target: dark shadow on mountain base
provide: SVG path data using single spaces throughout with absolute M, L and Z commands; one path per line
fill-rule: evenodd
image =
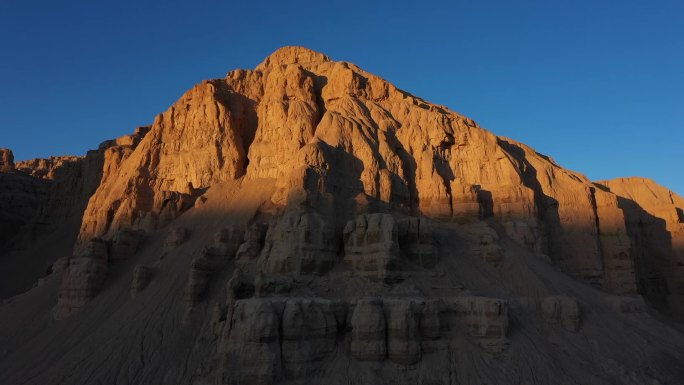
M 638 293 L 642 295 L 655 307 L 668 314 L 668 296 L 674 293 L 668 288 L 673 286 L 675 281 L 672 268 L 675 257 L 671 234 L 667 229 L 665 220 L 651 215 L 633 200 L 618 196 L 618 207 L 623 211 L 627 233 L 631 242 L 632 258 L 634 262 Z M 595 185 L 605 191 L 610 192 L 607 187 L 596 183 Z
M 642 295 L 657 308 L 667 313 L 667 298 L 672 292 L 667 288 L 675 283 L 673 278 L 667 278 L 672 270 L 672 262 L 675 258 L 671 234 L 666 228 L 665 221 L 648 213 L 634 201 L 618 196 L 618 206 L 623 212 L 625 219 L 625 226 L 632 245 L 632 258 L 634 262 L 638 293 Z M 555 199 L 544 194 L 537 178 L 537 170 L 527 161 L 524 150 L 518 146 L 499 138 L 499 145 L 518 161 L 520 166 L 519 170 L 523 178 L 524 184 L 534 191 L 539 218 L 544 226 L 548 241 L 549 255 L 562 266 L 564 259 L 574 257 L 567 254 L 565 247 L 568 243 L 567 232 L 573 229 L 564 229 L 559 216 L 559 202 Z M 600 286 L 601 277 L 592 277 L 584 278 Z M 605 186 L 595 184 L 598 188 L 610 192 Z M 595 230 L 598 238 L 600 234 L 598 223 Z M 597 204 L 593 199 L 594 210 Z M 583 229 L 574 229 L 578 231 Z
M 214 329 L 219 323 L 239 319 L 226 302 L 227 283 L 237 267 L 231 262 L 213 273 L 202 297 L 189 313 L 182 296 L 192 261 L 213 238 L 213 232 L 238 220 L 245 224 L 264 219 L 248 210 L 217 211 L 200 214 L 191 210 L 176 219 L 172 226 L 187 226 L 189 222 L 200 224 L 183 244 L 160 260 L 165 228 L 153 233 L 135 256 L 111 264 L 107 281 L 100 294 L 73 316 L 63 321 L 45 323 L 41 332 L 21 346 L 7 332 L 1 337 L 10 341 L 0 353 L 0 380 L 21 384 L 24 378 L 34 379 L 40 383 L 58 383 L 61 375 L 68 373 L 72 382 L 107 382 L 124 370 L 130 383 L 155 383 L 161 372 L 175 383 L 193 383 L 198 376 L 208 376 L 219 369 L 221 341 L 229 335 L 226 329 Z M 466 326 L 442 331 L 439 338 L 458 348 L 460 353 L 435 361 L 445 350 L 424 354 L 420 362 L 412 366 L 414 372 L 428 368 L 439 375 L 446 372 L 441 365 L 461 365 L 463 381 L 487 373 L 502 382 L 501 373 L 519 373 L 519 365 L 530 365 L 532 376 L 539 381 L 562 378 L 566 383 L 566 374 L 550 373 L 550 369 L 566 364 L 599 343 L 606 358 L 615 360 L 623 351 L 631 357 L 639 357 L 643 346 L 652 351 L 663 352 L 664 357 L 648 358 L 661 377 L 681 374 L 681 367 L 673 364 L 681 354 L 660 346 L 663 338 L 653 321 L 624 321 L 625 315 L 603 318 L 608 310 L 601 308 L 583 323 L 581 334 L 570 333 L 544 322 L 536 309 L 519 305 L 520 295 L 510 283 L 517 279 L 508 272 L 478 264 L 467 266 L 472 260 L 459 255 L 442 255 L 443 260 L 450 259 L 458 264 L 439 265 L 435 272 L 443 271 L 448 275 L 471 274 L 488 285 L 486 291 L 476 289 L 470 295 L 492 295 L 511 300 L 508 310 L 508 329 L 505 342 L 512 346 L 503 355 L 489 354 L 477 343 L 478 339 L 468 335 Z M 362 280 L 351 274 L 342 259 L 344 252 L 342 248 L 337 256 L 339 264 L 324 276 L 302 274 L 285 276 L 287 282 L 298 281 L 296 289 L 283 295 L 296 298 L 318 298 L 328 284 L 340 275 L 352 288 Z M 345 375 L 345 367 L 355 373 L 368 368 L 368 363 L 354 359 L 349 351 L 350 325 L 342 321 L 336 335 L 335 351 L 318 358 L 333 375 Z M 540 276 L 528 276 L 551 291 L 559 282 L 577 292 L 585 311 L 591 311 L 601 293 L 565 279 L 560 272 L 548 267 Z M 128 296 L 132 272 L 137 265 L 150 266 L 156 272 L 148 286 L 133 299 Z M 372 365 L 406 380 L 407 373 L 387 358 Z M 363 290 L 363 294 L 390 298 L 405 297 L 407 292 L 389 290 L 384 284 L 378 284 L 378 293 Z M 236 299 L 256 298 L 252 288 L 236 286 Z M 584 364 L 593 376 L 601 365 L 579 360 L 572 365 Z M 633 336 L 650 332 L 656 332 L 650 345 Z M 56 289 L 55 282 L 34 292 L 43 296 L 56 294 L 45 289 Z M 276 326 L 279 337 L 274 340 L 253 342 L 283 344 L 283 329 Z M 413 277 L 420 277 L 426 271 L 407 263 Z M 328 297 L 336 298 L 347 294 L 335 290 L 325 292 Z M 523 254 L 518 260 L 533 259 L 536 265 L 545 263 Z M 535 383 L 531 379 L 520 374 L 523 383 Z M 423 275 L 431 284 L 437 275 Z M 413 287 L 410 296 L 423 295 Z M 426 345 L 435 341 L 420 337 Z M 17 325 L 11 323 L 6 331 L 14 330 Z M 307 382 L 317 382 L 318 378 L 310 377 Z M 572 374 L 572 379 L 582 378 L 580 374 Z M 610 321 L 610 328 L 599 322 Z M 228 378 L 237 374 L 227 371 Z M 407 288 L 399 282 L 397 288 Z M 18 303 L 30 297 L 16 299 Z M 340 319 L 350 319 L 348 314 Z
M 518 162 L 518 170 L 522 178 L 524 186 L 532 190 L 534 194 L 534 202 L 536 209 L 538 218 L 541 222 L 543 226 L 542 230 L 547 239 L 548 252 L 552 259 L 556 261 L 561 261 L 570 257 L 564 247 L 567 242 L 560 217 L 559 210 L 559 203 L 556 199 L 545 194 L 538 180 L 538 173 L 535 167 L 527 160 L 525 151 L 520 147 L 498 137 L 497 143 L 511 156 Z
M 66 163 L 60 168 L 56 168 L 51 179 L 43 179 L 17 171 L 13 174 L 0 173 L 0 185 L 7 183 L 15 183 L 17 178 L 34 187 L 29 192 L 37 194 L 33 214 L 27 217 L 23 215 L 20 221 L 13 219 L 11 212 L 0 210 L 0 223 L 12 223 L 10 231 L 4 232 L 5 242 L 0 245 L 0 300 L 29 290 L 38 279 L 42 277 L 56 259 L 70 254 L 80 230 L 82 218 L 89 199 L 96 190 L 102 180 L 105 150 L 92 150 L 84 157 Z M 10 204 L 15 205 L 16 201 L 9 199 Z

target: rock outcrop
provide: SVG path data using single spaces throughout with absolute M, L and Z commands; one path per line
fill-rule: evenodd
M 322 274 L 329 270 L 336 263 L 339 246 L 339 236 L 335 235 L 334 227 L 322 216 L 316 213 L 309 212 L 301 213 L 294 212 L 288 214 L 271 224 L 266 235 L 264 248 L 260 257 L 259 264 L 265 273 L 309 273 Z
M 136 145 L 146 132 L 145 128 L 138 128 L 133 135 L 127 135 L 104 143 L 96 150 L 91 150 L 84 156 L 60 156 L 15 162 L 15 171 L 11 173 L 0 173 L 0 196 L 6 193 L 0 200 L 0 227 L 6 223 L 11 228 L 0 235 L 0 293 L 4 294 L 19 293 L 15 290 L 28 289 L 36 278 L 43 274 L 45 267 L 64 255 L 72 253 L 74 243 L 78 236 L 85 210 L 90 198 L 100 185 L 103 175 L 115 164 L 132 152 Z M 17 274 L 13 267 L 21 265 L 24 270 L 21 274 Z M 6 211 L 2 208 L 5 202 L 12 208 Z M 5 284 L 10 284 L 16 288 L 12 292 Z M 87 243 L 88 238 L 84 237 L 82 244 Z
M 152 272 L 150 268 L 142 265 L 137 265 L 133 272 L 133 276 L 131 284 L 131 289 L 130 291 L 131 297 L 134 297 L 147 286 L 150 281 L 152 276 Z
M 552 325 L 561 327 L 572 332 L 579 330 L 581 323 L 581 317 L 579 304 L 575 298 L 566 296 L 551 296 L 544 299 L 541 306 L 544 319 Z
M 433 227 L 429 220 L 422 218 L 411 217 L 398 222 L 399 240 L 400 247 L 402 251 L 409 259 L 423 267 L 434 267 L 438 260 L 438 251 L 435 245 L 433 234 Z
M 110 258 L 115 259 L 126 259 L 134 255 L 137 251 L 145 236 L 143 232 L 126 229 L 121 229 L 114 234 L 111 241 L 110 252 Z
M 183 295 L 184 300 L 190 309 L 201 301 L 210 279 L 211 274 L 214 272 L 215 268 L 210 261 L 203 257 L 196 257 L 192 261 Z
M 4 148 L 0 148 L 0 172 L 6 173 L 14 171 L 15 167 L 14 162 L 14 157 L 13 152 L 9 149 Z
M 188 230 L 183 227 L 178 227 L 170 230 L 167 234 L 167 236 L 164 241 L 164 250 L 169 251 L 174 249 L 185 242 L 188 237 Z
M 8 163 L 5 171 L 0 173 L 0 252 L 5 253 L 13 249 L 20 249 L 33 240 L 30 230 L 31 223 L 37 219 L 41 210 L 41 206 L 48 198 L 49 184 L 45 181 L 36 179 L 14 171 L 14 165 L 10 168 Z M 3 156 L 10 158 L 6 152 Z
M 359 216 L 354 220 L 348 222 L 344 229 L 344 245 L 345 255 L 344 260 L 359 274 L 366 278 L 377 281 L 390 280 L 394 278 L 392 272 L 397 269 L 396 265 L 399 258 L 398 227 L 393 217 L 388 214 L 368 214 Z
M 217 230 L 214 235 L 214 242 L 204 249 L 203 253 L 206 258 L 220 265 L 224 264 L 235 257 L 236 253 L 243 241 L 245 231 L 241 226 L 233 225 L 229 227 Z
M 639 292 L 644 294 L 648 300 L 680 318 L 684 317 L 684 198 L 648 179 L 642 178 L 622 178 L 614 180 L 598 182 L 597 186 L 617 195 L 617 205 L 623 212 L 627 227 L 620 244 L 631 248 L 630 258 L 623 257 L 622 263 L 636 272 L 630 279 L 634 281 Z
M 270 301 L 256 299 L 236 302 L 224 327 L 223 337 L 218 349 L 220 357 L 220 383 L 233 384 L 273 384 L 282 378 L 282 356 L 280 344 L 280 312 Z
M 475 337 L 482 338 L 500 339 L 506 336 L 508 328 L 508 302 L 504 300 L 481 297 L 465 297 L 463 298 L 453 298 L 448 301 L 448 310 L 457 321 L 466 327 L 470 334 Z
M 103 240 L 96 238 L 92 238 L 85 246 L 79 255 L 70 258 L 67 270 L 64 272 L 58 296 L 58 301 L 53 310 L 53 314 L 56 319 L 62 319 L 67 317 L 87 303 L 99 293 L 105 281 L 108 271 L 108 259 L 109 257 L 108 246 Z
M 389 359 L 401 365 L 411 365 L 420 361 L 421 357 L 421 334 L 419 328 L 423 301 L 399 300 L 385 300 L 383 304 L 386 314 L 387 326 L 387 351 Z
M 474 255 L 479 257 L 482 261 L 493 266 L 497 266 L 502 263 L 505 257 L 504 251 L 499 244 L 499 236 L 495 230 L 484 222 L 477 222 L 467 225 L 467 236 L 470 240 L 472 245 L 471 251 Z
M 245 142 L 250 128 L 246 111 L 251 108 L 247 99 L 229 98 L 233 93 L 224 81 L 208 81 L 195 86 L 168 110 L 157 117 L 132 153 L 124 155 L 105 153 L 105 165 L 102 183 L 89 202 L 84 217 L 79 239 L 84 240 L 91 236 L 108 236 L 122 227 L 150 230 L 161 227 L 191 207 L 197 195 L 214 182 L 234 179 L 244 174 L 246 161 L 245 152 Z
M 286 378 L 303 379 L 314 377 L 321 374 L 322 369 L 321 362 L 333 352 L 336 346 L 338 326 L 331 301 L 319 299 L 302 299 L 294 298 L 286 301 L 283 312 L 281 324 L 282 330 L 281 352 L 283 359 L 283 370 Z
M 184 294 L 185 301 L 191 309 L 196 304 L 202 299 L 212 274 L 224 268 L 229 261 L 233 260 L 238 249 L 243 240 L 244 235 L 244 231 L 242 227 L 236 225 L 232 225 L 228 227 L 219 229 L 214 234 L 212 244 L 205 246 L 200 257 L 193 258 L 189 272 Z
M 383 309 L 383 304 L 381 299 L 377 298 L 366 298 L 358 301 L 353 311 L 350 322 L 352 330 L 352 335 L 350 351 L 351 355 L 356 359 L 374 361 L 383 360 L 387 354 L 387 323 Z
M 244 242 L 239 247 L 236 253 L 236 263 L 240 265 L 244 265 L 252 263 L 256 261 L 263 248 L 267 232 L 268 226 L 261 223 L 254 223 L 245 231 Z

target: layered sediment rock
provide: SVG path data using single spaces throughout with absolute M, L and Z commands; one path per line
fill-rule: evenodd
M 227 284 L 227 299 L 229 303 L 237 299 L 242 299 L 249 298 L 256 294 L 257 297 L 261 297 L 264 291 L 263 286 L 259 281 L 261 275 L 257 275 L 256 279 L 252 279 L 252 277 L 245 274 L 240 268 L 236 268 Z
M 110 253 L 110 259 L 125 259 L 134 255 L 137 251 L 145 236 L 143 232 L 126 229 L 121 229 L 114 234 L 111 240 Z
M 500 339 L 506 336 L 508 328 L 508 303 L 506 300 L 481 297 L 459 297 L 447 299 L 448 310 L 457 323 L 463 324 L 473 337 L 483 338 Z
M 280 329 L 280 314 L 283 308 L 277 309 L 275 305 L 268 300 L 253 299 L 236 302 L 230 312 L 230 318 L 226 320 L 226 324 L 223 337 L 218 349 L 220 357 L 220 368 L 219 373 L 220 383 L 231 384 L 273 384 L 282 378 L 282 357 L 280 343 L 281 336 Z
M 423 302 L 419 301 L 414 302 L 410 300 L 403 299 L 401 300 L 384 300 L 383 305 L 386 313 L 387 327 L 387 351 L 389 359 L 401 365 L 411 365 L 417 363 L 421 358 L 421 332 L 419 327 Z
M 505 257 L 504 251 L 499 244 L 499 237 L 496 231 L 484 222 L 477 222 L 467 225 L 467 229 L 466 234 L 472 244 L 471 251 L 474 255 L 478 257 L 484 262 L 491 265 L 496 266 L 502 263 Z
M 333 301 L 317 298 L 265 298 L 239 300 L 231 304 L 226 318 L 222 323 L 221 337 L 217 347 L 220 362 L 219 376 L 223 378 L 222 383 L 271 384 L 283 379 L 299 380 L 321 376 L 324 361 L 330 356 L 336 347 L 338 327 L 338 307 Z
M 359 216 L 354 220 L 347 223 L 344 230 L 344 238 L 345 262 L 351 266 L 363 277 L 377 281 L 392 279 L 392 271 L 396 270 L 396 265 L 399 258 L 398 227 L 393 217 L 388 214 L 368 214 Z
M 283 359 L 283 368 L 285 377 L 297 379 L 309 378 L 321 371 L 320 363 L 332 353 L 336 346 L 336 342 L 338 326 L 332 307 L 331 301 L 319 299 L 303 299 L 293 298 L 285 301 L 281 324 L 282 330 L 281 351 Z
M 13 164 L 11 169 L 5 165 L 8 171 L 0 172 L 0 252 L 23 247 L 34 238 L 29 226 L 40 216 L 41 207 L 48 198 L 49 186 L 48 182 L 30 177 L 13 171 Z
M 264 247 L 258 262 L 261 270 L 266 273 L 309 273 L 322 274 L 329 270 L 337 262 L 337 252 L 339 248 L 339 238 L 330 222 L 322 216 L 316 213 L 308 212 L 301 213 L 291 212 L 271 224 L 266 235 Z
M 235 225 L 217 230 L 214 236 L 214 242 L 204 249 L 203 253 L 206 258 L 216 262 L 218 264 L 224 264 L 235 257 L 236 253 L 243 241 L 245 231 L 241 226 Z
M 133 272 L 133 276 L 131 284 L 131 288 L 130 293 L 132 297 L 134 297 L 147 286 L 150 281 L 152 277 L 152 272 L 150 268 L 142 265 L 137 265 Z
M 172 229 L 168 232 L 166 237 L 164 241 L 164 250 L 169 251 L 174 249 L 185 242 L 189 236 L 187 228 L 182 227 L 179 227 Z
M 617 205 L 623 211 L 627 226 L 626 231 L 632 251 L 630 260 L 622 260 L 622 265 L 633 263 L 635 271 L 635 279 L 638 290 L 652 303 L 680 318 L 684 318 L 684 198 L 648 179 L 642 178 L 622 178 L 600 182 L 596 185 L 617 195 Z
M 209 81 L 199 84 L 189 91 L 167 111 L 157 117 L 149 130 L 130 155 L 110 162 L 106 153 L 105 170 L 102 183 L 90 201 L 86 210 L 79 240 L 95 235 L 106 235 L 122 227 L 141 228 L 149 230 L 163 226 L 192 206 L 197 195 L 214 182 L 233 179 L 244 174 L 245 164 L 245 114 L 248 109 L 246 100 L 241 106 L 238 100 L 229 100 L 230 91 L 224 81 Z
M 451 337 L 441 331 L 451 329 L 457 332 L 463 329 L 479 341 L 499 341 L 505 338 L 508 325 L 507 302 L 498 299 L 479 297 L 466 297 L 452 298 L 445 301 L 421 298 L 363 298 L 353 303 L 317 298 L 279 297 L 240 299 L 229 302 L 227 310 L 216 309 L 218 315 L 213 318 L 220 336 L 217 348 L 220 362 L 218 372 L 224 383 L 242 383 L 271 384 L 279 381 L 311 379 L 324 375 L 324 368 L 334 356 L 341 336 L 349 333 L 350 343 L 348 353 L 354 360 L 377 362 L 388 360 L 400 365 L 409 366 L 419 364 L 424 354 L 432 354 L 439 348 L 438 340 Z
M 412 261 L 424 267 L 432 267 L 438 262 L 438 251 L 434 243 L 432 223 L 425 218 L 408 218 L 398 222 L 399 242 L 401 250 Z
M 605 288 L 613 293 L 621 295 L 635 295 L 637 291 L 637 283 L 631 244 L 625 224 L 625 216 L 619 206 L 618 197 L 598 189 L 594 193 L 598 225 L 600 250 L 603 256 Z
M 374 361 L 383 360 L 387 354 L 387 323 L 383 309 L 383 304 L 381 299 L 375 298 L 362 299 L 357 302 L 351 317 L 352 337 L 350 351 L 351 355 L 356 359 Z
M 229 262 L 233 260 L 238 249 L 244 238 L 244 229 L 240 226 L 236 225 L 232 225 L 228 227 L 219 229 L 214 234 L 212 244 L 205 246 L 200 257 L 195 257 L 192 261 L 184 293 L 184 299 L 190 308 L 197 304 L 202 299 L 212 275 L 226 266 Z M 236 270 L 236 274 L 240 273 Z
M 541 306 L 544 319 L 552 325 L 561 327 L 569 331 L 574 332 L 579 330 L 581 323 L 581 316 L 579 304 L 575 298 L 566 296 L 551 296 L 544 299 Z
M 244 242 L 239 247 L 236 253 L 236 264 L 245 265 L 256 261 L 263 248 L 267 232 L 268 226 L 261 223 L 254 223 L 245 231 Z
M 108 271 L 108 246 L 103 240 L 96 238 L 92 238 L 85 246 L 80 254 L 70 258 L 69 264 L 67 269 L 63 274 L 61 285 L 59 290 L 58 301 L 53 310 L 53 314 L 56 319 L 62 319 L 67 317 L 93 299 L 100 291 L 105 281 Z
M 537 220 L 512 220 L 504 221 L 504 228 L 506 235 L 516 242 L 519 245 L 527 249 L 536 253 L 546 253 L 547 249 L 545 241 L 541 232 L 539 224 Z
M 192 260 L 185 288 L 183 294 L 183 298 L 190 309 L 202 300 L 204 294 L 208 284 L 211 275 L 215 268 L 210 261 L 203 257 L 197 257 Z

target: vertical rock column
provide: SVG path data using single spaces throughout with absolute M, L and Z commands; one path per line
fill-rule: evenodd
M 373 361 L 379 361 L 384 359 L 387 354 L 387 325 L 382 305 L 382 300 L 378 298 L 371 298 L 369 299 L 362 299 L 358 301 L 351 318 L 352 336 L 351 349 L 351 353 L 353 357 L 360 360 Z
M 9 172 L 13 171 L 15 167 L 14 163 L 14 159 L 13 152 L 9 149 L 4 148 L 0 148 L 0 172 Z
M 57 319 L 62 319 L 66 318 L 83 306 L 96 296 L 100 291 L 105 281 L 108 270 L 108 245 L 102 240 L 98 238 L 92 238 L 85 246 L 80 254 L 71 258 L 68 267 L 63 276 L 58 296 L 58 301 L 53 310 L 53 316 Z
M 396 270 L 396 264 L 399 258 L 398 231 L 397 225 L 393 217 L 389 214 L 369 214 L 359 216 L 353 221 L 349 221 L 344 229 L 345 255 L 344 260 L 362 276 L 375 281 L 392 280 L 391 272 Z

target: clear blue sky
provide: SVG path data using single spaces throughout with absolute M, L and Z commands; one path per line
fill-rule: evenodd
M 0 5 L 0 147 L 12 147 L 17 159 L 66 154 L 83 154 L 106 139 L 131 132 L 135 126 L 150 123 L 186 90 L 203 79 L 223 77 L 232 68 L 252 68 L 280 45 L 302 45 L 326 53 L 334 59 L 350 61 L 391 81 L 402 89 L 465 114 L 493 132 L 522 141 L 555 158 L 561 165 L 582 172 L 593 180 L 636 175 L 648 176 L 684 195 L 684 1 L 612 1 L 592 0 L 494 1 L 478 0 L 434 2 L 364 1 L 327 2 L 251 1 L 51 1 L 1 0 Z

